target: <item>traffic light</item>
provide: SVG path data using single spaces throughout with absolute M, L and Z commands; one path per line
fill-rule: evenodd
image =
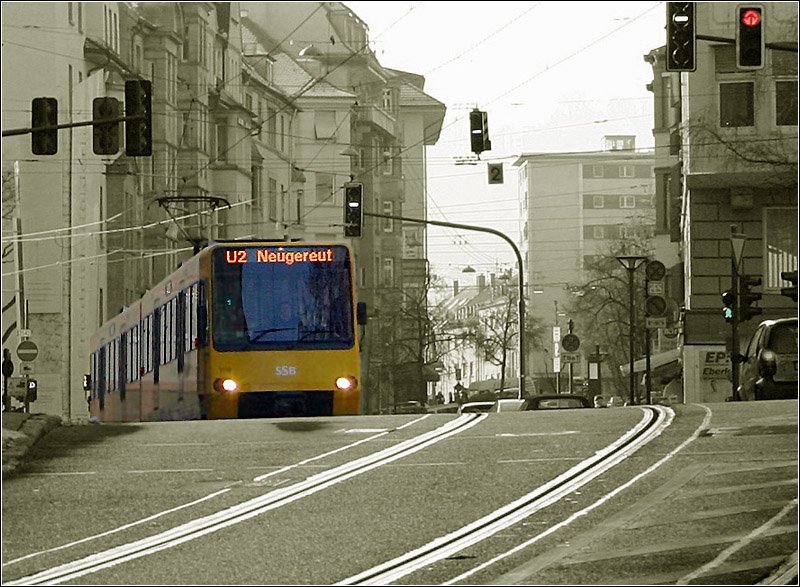
M 742 69 L 760 69 L 764 67 L 764 55 L 765 41 L 763 27 L 763 7 L 755 5 L 737 6 L 737 21 L 736 50 L 737 68 Z
M 666 269 L 663 263 L 653 259 L 646 264 L 645 269 L 647 288 L 645 303 L 645 312 L 646 316 L 655 317 L 660 317 L 665 315 L 667 307 L 667 303 L 664 295 L 664 287 L 663 280 L 666 274 Z
M 37 380 L 33 379 L 29 379 L 27 385 L 27 395 L 26 400 L 29 402 L 33 402 L 37 400 L 38 396 L 38 384 Z
M 488 120 L 487 113 L 476 108 L 470 112 L 470 126 L 471 150 L 477 155 L 484 151 L 491 151 L 491 143 L 489 139 L 488 128 Z
M 696 71 L 696 41 L 695 18 L 695 2 L 666 2 L 667 17 L 666 27 L 667 31 L 666 48 L 666 71 Z
M 32 120 L 31 141 L 32 153 L 36 155 L 53 155 L 57 153 L 58 147 L 58 132 L 57 128 L 49 128 L 46 130 L 36 130 L 45 127 L 56 127 L 58 123 L 58 115 L 57 98 L 41 97 L 32 99 Z
M 152 155 L 152 93 L 151 82 L 147 80 L 127 80 L 125 84 L 125 115 L 127 119 L 125 125 L 126 155 L 131 157 Z M 134 120 L 130 120 L 131 117 L 140 117 Z
M 345 193 L 344 204 L 344 235 L 347 237 L 361 237 L 363 218 L 363 208 L 362 204 L 363 196 L 363 185 L 359 183 L 349 183 L 344 186 Z
M 763 313 L 763 309 L 751 307 L 753 303 L 759 301 L 762 297 L 761 293 L 752 292 L 750 288 L 760 286 L 763 280 L 759 277 L 741 275 L 739 285 L 740 290 L 738 299 L 740 308 L 738 320 L 740 323 L 749 320 L 753 317 Z
M 119 121 L 117 120 L 120 116 L 119 107 L 119 102 L 116 98 L 102 97 L 98 97 L 93 100 L 93 153 L 101 155 L 115 155 L 119 150 Z
M 722 293 L 723 311 L 723 315 L 726 322 L 731 323 L 735 320 L 735 314 L 736 296 L 734 292 L 728 290 Z
M 781 288 L 781 295 L 786 296 L 796 302 L 798 301 L 797 289 L 798 277 L 798 271 L 796 270 L 781 272 L 781 279 L 789 282 L 793 285 L 790 287 Z

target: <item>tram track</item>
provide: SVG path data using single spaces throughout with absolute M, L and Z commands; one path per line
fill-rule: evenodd
M 293 485 L 281 488 L 207 516 L 202 517 L 155 535 L 122 545 L 15 580 L 3 582 L 7 585 L 48 585 L 64 583 L 123 563 L 168 549 L 245 521 L 269 511 L 283 506 L 354 477 L 412 454 L 473 427 L 488 416 L 485 414 L 465 414 L 435 429 L 387 448 L 309 477 Z
M 441 560 L 454 556 L 459 552 L 515 524 L 536 512 L 560 500 L 619 463 L 658 436 L 671 422 L 674 416 L 672 410 L 660 406 L 646 407 L 641 421 L 631 430 L 609 446 L 552 480 L 520 498 L 466 526 L 436 539 L 421 547 L 334 584 L 337 585 L 386 585 Z M 550 530 L 558 528 L 561 524 L 557 524 Z

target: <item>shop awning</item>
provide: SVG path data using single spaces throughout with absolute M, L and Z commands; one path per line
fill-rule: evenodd
M 681 366 L 681 356 L 680 349 L 675 349 L 651 355 L 650 361 L 651 373 L 656 374 L 657 369 L 659 371 L 658 375 L 665 375 L 675 371 L 680 372 Z M 634 361 L 634 373 L 641 373 L 645 371 L 646 367 L 646 358 L 642 358 Z M 628 376 L 630 371 L 630 364 L 624 364 L 619 367 L 622 374 Z

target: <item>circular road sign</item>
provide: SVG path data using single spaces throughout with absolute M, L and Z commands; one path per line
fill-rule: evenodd
M 27 340 L 19 343 L 16 350 L 18 356 L 21 361 L 26 362 L 30 362 L 36 359 L 38 355 L 38 347 L 34 342 Z
M 580 340 L 578 336 L 570 333 L 564 336 L 562 340 L 562 346 L 566 351 L 570 352 L 574 352 L 578 350 L 580 346 Z
M 664 264 L 659 261 L 651 261 L 647 263 L 645 270 L 647 279 L 649 280 L 656 281 L 663 279 L 666 273 L 666 269 Z

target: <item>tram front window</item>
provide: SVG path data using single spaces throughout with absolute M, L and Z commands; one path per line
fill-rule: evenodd
M 212 293 L 213 299 L 213 341 L 215 349 L 226 351 L 285 349 L 344 349 L 353 347 L 353 302 L 348 251 L 345 247 L 331 245 L 291 247 L 268 246 L 218 249 L 214 252 Z

